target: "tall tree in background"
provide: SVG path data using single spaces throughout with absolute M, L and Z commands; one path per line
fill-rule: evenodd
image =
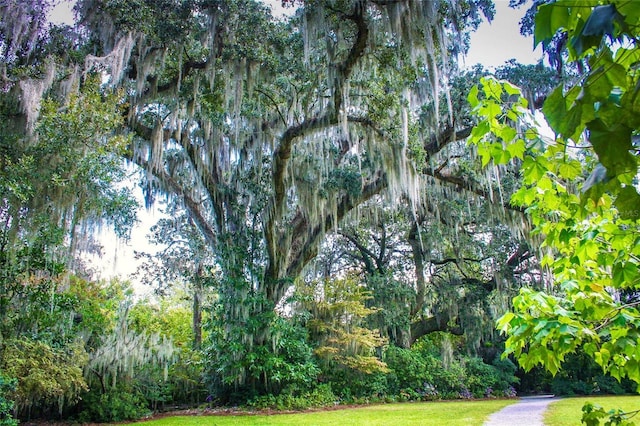
M 163 296 L 170 294 L 173 286 L 185 286 L 192 302 L 193 349 L 200 349 L 202 344 L 202 318 L 204 298 L 208 291 L 214 291 L 217 287 L 211 283 L 217 280 L 213 253 L 191 218 L 182 210 L 174 208 L 165 212 L 170 217 L 162 218 L 151 228 L 150 241 L 160 248 L 154 253 L 136 252 L 136 257 L 144 261 L 136 273 L 142 283 L 152 286 L 156 294 Z
M 423 188 L 413 162 L 442 149 L 455 130 L 432 127 L 439 120 L 435 95 L 442 86 L 448 39 L 446 32 L 463 28 L 478 10 L 477 2 L 463 2 L 457 6 L 435 2 L 380 3 L 363 1 L 307 4 L 289 23 L 274 21 L 259 2 L 182 2 L 178 8 L 171 2 L 142 2 L 138 21 L 125 19 L 127 2 L 99 3 L 84 1 L 78 8 L 101 50 L 86 59 L 86 64 L 108 68 L 113 85 L 131 82 L 135 92 L 129 114 L 136 137 L 133 160 L 149 172 L 149 195 L 157 189 L 179 195 L 192 218 L 216 253 L 224 281 L 220 291 L 220 322 L 225 328 L 224 339 L 239 338 L 245 351 L 270 343 L 269 320 L 290 285 L 316 253 L 323 236 L 361 203 L 384 191 L 392 202 L 404 196 L 416 203 Z M 232 364 L 237 371 L 228 372 L 236 385 L 252 381 L 241 352 Z M 416 120 L 418 109 L 430 101 L 433 105 L 431 128 Z M 441 133 L 448 135 L 441 143 L 433 143 L 431 136 Z M 163 155 L 166 144 L 181 148 L 170 155 Z M 249 317 L 260 320 L 247 327 Z
M 462 191 L 500 204 L 499 174 L 487 180 L 472 175 L 459 156 L 465 148 L 452 142 L 469 134 L 468 122 L 458 118 L 456 102 L 443 89 L 455 64 L 452 60 L 483 12 L 490 17 L 492 3 L 482 0 L 418 2 L 351 1 L 295 2 L 301 8 L 288 20 L 274 20 L 262 3 L 250 1 L 82 1 L 77 4 L 79 23 L 75 36 L 61 37 L 72 29 L 60 28 L 33 38 L 31 32 L 14 36 L 29 25 L 3 27 L 5 101 L 13 108 L 5 121 L 25 145 L 33 141 L 32 124 L 37 122 L 39 101 L 44 95 L 63 101 L 94 72 L 103 76 L 104 101 L 110 89 L 127 89 L 105 104 L 121 105 L 127 118 L 121 132 L 131 139 L 125 155 L 146 173 L 144 183 L 149 203 L 160 193 L 170 194 L 184 209 L 211 251 L 221 275 L 216 323 L 221 324 L 220 339 L 239 343 L 223 374 L 226 385 L 260 387 L 261 377 L 252 376 L 248 356 L 254 348 L 272 348 L 276 306 L 316 254 L 326 234 L 370 201 L 392 206 L 402 202 L 414 222 L 425 225 L 423 200 L 437 206 L 436 198 Z M 2 13 L 36 26 L 35 35 L 43 28 L 27 10 L 9 2 Z M 461 213 L 445 225 L 455 229 L 465 224 Z M 417 227 L 411 238 L 421 246 L 424 233 Z M 486 214 L 502 219 L 501 207 Z

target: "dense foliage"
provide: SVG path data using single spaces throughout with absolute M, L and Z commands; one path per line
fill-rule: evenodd
M 557 373 L 568 354 L 580 349 L 617 378 L 640 379 L 635 349 L 637 258 L 637 148 L 632 137 L 637 132 L 636 11 L 621 0 L 588 6 L 559 3 L 539 8 L 534 38 L 550 50 L 563 37 L 570 42 L 564 60 L 577 61 L 581 75 L 508 62 L 493 73 L 524 88 L 490 78 L 481 66 L 462 73 L 456 64 L 481 16 L 493 16 L 489 0 L 395 1 L 363 0 L 287 1 L 291 14 L 276 20 L 264 3 L 252 0 L 78 0 L 74 26 L 46 26 L 46 15 L 53 1 L 8 1 L 0 3 L 0 422 L 13 424 L 13 417 L 60 416 L 82 421 L 123 422 L 168 407 L 242 403 L 258 408 L 299 409 L 345 402 L 425 400 L 513 396 L 523 374 L 508 359 L 499 359 L 504 342 L 492 325 L 514 302 L 514 310 L 501 318 L 500 327 L 507 335 L 507 350 L 527 369 L 541 362 Z M 126 239 L 136 219 L 136 203 L 127 182 L 140 184 L 148 206 L 163 199 L 166 213 L 149 235 L 158 252 L 137 254 L 144 262 L 137 277 L 156 291 L 153 299 L 137 300 L 129 283 L 96 281 L 81 259 L 84 252 L 101 253 L 91 233 L 105 224 Z M 566 392 L 619 391 L 606 376 L 585 367 Z M 557 137 L 550 141 L 539 135 L 528 114 L 546 99 L 542 109 Z M 571 377 L 572 366 L 556 377 Z

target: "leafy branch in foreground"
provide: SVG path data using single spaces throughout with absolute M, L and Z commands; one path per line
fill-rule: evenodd
M 640 410 L 625 412 L 619 409 L 613 409 L 606 411 L 599 405 L 590 403 L 586 403 L 582 408 L 583 414 L 581 421 L 588 426 L 595 426 L 599 425 L 600 419 L 609 418 L 609 419 L 605 424 L 605 426 L 613 425 L 622 426 L 633 426 L 635 423 L 628 421 L 640 412 Z
M 640 199 L 636 187 L 638 176 L 638 148 L 633 140 L 640 129 L 639 76 L 636 68 L 640 57 L 638 44 L 640 11 L 629 1 L 561 1 L 539 7 L 536 19 L 535 42 L 548 44 L 557 33 L 567 37 L 567 59 L 581 63 L 586 72 L 572 85 L 559 85 L 544 102 L 543 113 L 555 135 L 553 139 L 542 138 L 535 126 L 521 131 L 512 123 L 532 122 L 519 90 L 507 83 L 485 78 L 481 87 L 473 89 L 468 98 L 480 120 L 471 137 L 485 166 L 491 162 L 499 166 L 514 162 L 521 168 L 521 188 L 511 197 L 511 203 L 524 208 L 533 226 L 532 236 L 538 239 L 547 286 L 546 292 L 523 289 L 513 301 L 513 311 L 505 314 L 498 322 L 499 329 L 508 336 L 505 355 L 513 354 L 527 371 L 540 363 L 555 375 L 568 354 L 580 350 L 595 360 L 603 370 L 619 380 L 626 377 L 640 384 L 640 313 L 638 309 L 640 281 Z M 607 424 L 621 424 L 613 413 Z M 598 424 L 597 415 L 586 420 Z
M 498 327 L 508 336 L 506 353 L 515 355 L 526 370 L 540 363 L 553 373 L 557 372 L 565 356 L 580 347 L 596 360 L 604 370 L 617 378 L 627 377 L 640 383 L 638 336 L 640 317 L 637 309 L 638 297 L 635 291 L 640 283 L 638 263 L 640 224 L 637 220 L 625 219 L 615 207 L 611 195 L 604 193 L 596 200 L 589 199 L 582 191 L 589 181 L 588 175 L 597 166 L 593 153 L 586 143 L 576 152 L 569 149 L 569 144 L 562 139 L 550 140 L 541 137 L 535 128 L 528 128 L 524 132 L 506 131 L 512 119 L 524 120 L 527 115 L 526 101 L 521 98 L 508 104 L 501 101 L 505 96 L 519 96 L 518 90 L 508 83 L 486 78 L 482 83 L 483 99 L 479 99 L 479 90 L 473 90 L 468 99 L 483 119 L 472 134 L 471 142 L 477 145 L 484 163 L 503 165 L 512 160 L 520 163 L 522 187 L 512 195 L 511 203 L 524 207 L 533 227 L 532 236 L 538 237 L 543 255 L 541 263 L 548 278 L 548 291 L 536 291 L 525 287 L 513 301 L 514 309 L 499 320 Z M 524 145 L 524 150 L 512 148 Z

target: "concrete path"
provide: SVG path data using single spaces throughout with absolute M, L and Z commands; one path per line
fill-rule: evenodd
M 508 406 L 490 416 L 487 422 L 484 423 L 484 426 L 543 426 L 543 414 L 550 403 L 559 399 L 552 396 L 536 396 L 534 397 L 523 397 L 516 403 Z

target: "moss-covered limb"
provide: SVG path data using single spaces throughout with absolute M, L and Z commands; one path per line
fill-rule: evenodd
M 437 331 L 444 331 L 456 335 L 462 335 L 463 331 L 460 326 L 454 323 L 451 323 L 452 318 L 449 318 L 445 313 L 444 315 L 425 317 L 427 318 L 421 318 L 411 323 L 411 337 L 410 344 L 412 344 L 421 337 Z
M 431 138 L 426 141 L 424 145 L 424 150 L 430 158 L 439 152 L 452 142 L 463 140 L 470 136 L 473 126 L 469 126 L 458 130 L 448 127 L 439 132 L 434 134 Z
M 342 101 L 345 95 L 343 91 L 344 85 L 351 75 L 355 66 L 365 53 L 369 37 L 369 29 L 365 19 L 366 7 L 364 1 L 358 1 L 354 6 L 354 11 L 346 18 L 355 22 L 357 29 L 356 38 L 345 60 L 336 66 L 338 71 L 334 85 L 333 99 L 334 107 L 330 110 L 320 115 L 307 120 L 298 125 L 287 128 L 280 139 L 280 143 L 274 154 L 273 184 L 274 190 L 273 201 L 267 215 L 266 234 L 269 257 L 272 264 L 279 255 L 278 250 L 288 252 L 287 247 L 276 246 L 275 226 L 277 221 L 281 220 L 284 209 L 285 195 L 287 189 L 285 183 L 285 172 L 288 166 L 294 141 L 309 134 L 338 124 Z M 272 275 L 276 271 L 266 273 Z M 285 242 L 281 237 L 281 243 Z M 272 265 L 269 269 L 273 269 Z
M 423 245 L 421 241 L 420 230 L 420 220 L 416 218 L 413 222 L 408 235 L 408 242 L 411 247 L 415 273 L 416 277 L 416 291 L 415 298 L 410 308 L 410 317 L 412 318 L 422 311 L 424 307 L 427 289 L 426 275 L 425 270 L 425 261 L 423 253 Z
M 356 0 L 353 5 L 353 12 L 344 17 L 354 23 L 356 27 L 356 35 L 353 43 L 345 60 L 336 66 L 337 74 L 333 95 L 334 106 L 336 115 L 341 113 L 345 87 L 352 74 L 355 67 L 364 55 L 368 45 L 370 29 L 366 19 L 366 0 Z

